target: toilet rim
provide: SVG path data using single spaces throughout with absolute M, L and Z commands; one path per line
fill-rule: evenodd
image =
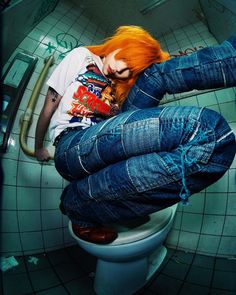
M 174 215 L 177 208 L 177 204 L 169 207 L 153 213 L 149 215 L 149 220 L 145 223 L 131 229 L 122 227 L 118 224 L 111 226 L 118 230 L 118 237 L 111 243 L 107 244 L 107 246 L 116 246 L 128 244 L 142 240 L 159 232 L 172 220 Z M 92 244 L 99 246 L 98 244 L 91 243 L 80 239 L 74 235 L 72 228 L 71 221 L 69 221 L 69 229 L 73 237 L 81 243 Z

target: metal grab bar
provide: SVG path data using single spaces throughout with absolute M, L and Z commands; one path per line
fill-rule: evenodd
M 20 140 L 20 144 L 21 148 L 26 155 L 33 157 L 35 157 L 35 155 L 34 151 L 33 151 L 28 148 L 26 139 L 27 137 L 29 128 L 32 122 L 32 118 L 34 109 L 38 99 L 39 94 L 50 66 L 52 66 L 54 62 L 54 56 L 52 55 L 45 59 L 45 63 L 44 67 L 39 76 L 38 80 L 35 85 L 30 98 L 25 112 L 21 120 Z M 54 157 L 50 157 L 51 160 Z

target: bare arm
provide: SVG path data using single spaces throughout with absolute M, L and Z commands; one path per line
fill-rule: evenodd
M 49 87 L 45 100 L 44 105 L 41 112 L 37 123 L 35 137 L 35 155 L 38 161 L 48 161 L 50 156 L 46 148 L 43 147 L 43 143 L 51 118 L 53 114 L 57 108 L 62 97 L 52 88 Z

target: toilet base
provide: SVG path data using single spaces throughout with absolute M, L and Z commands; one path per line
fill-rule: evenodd
M 95 279 L 94 287 L 95 291 L 98 295 L 130 295 L 144 286 L 151 278 L 158 269 L 163 261 L 167 253 L 167 249 L 162 245 L 148 256 L 140 258 L 136 260 L 124 262 L 111 262 L 98 259 L 97 263 Z

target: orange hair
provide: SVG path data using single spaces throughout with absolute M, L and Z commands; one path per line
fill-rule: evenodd
M 116 54 L 115 58 L 125 61 L 132 74 L 130 78 L 129 78 L 124 81 L 116 79 L 114 82 L 115 84 L 115 92 L 116 98 L 119 104 L 122 104 L 128 94 L 129 91 L 134 84 L 139 74 L 152 64 L 155 63 L 159 63 L 169 59 L 170 57 L 168 53 L 162 50 L 158 41 L 154 39 L 151 35 L 142 28 L 138 26 L 120 26 L 116 31 L 114 35 L 106 39 L 104 43 L 100 45 L 90 46 L 86 46 L 91 52 L 101 57 L 101 58 L 106 56 L 110 53 L 118 49 L 122 49 Z

